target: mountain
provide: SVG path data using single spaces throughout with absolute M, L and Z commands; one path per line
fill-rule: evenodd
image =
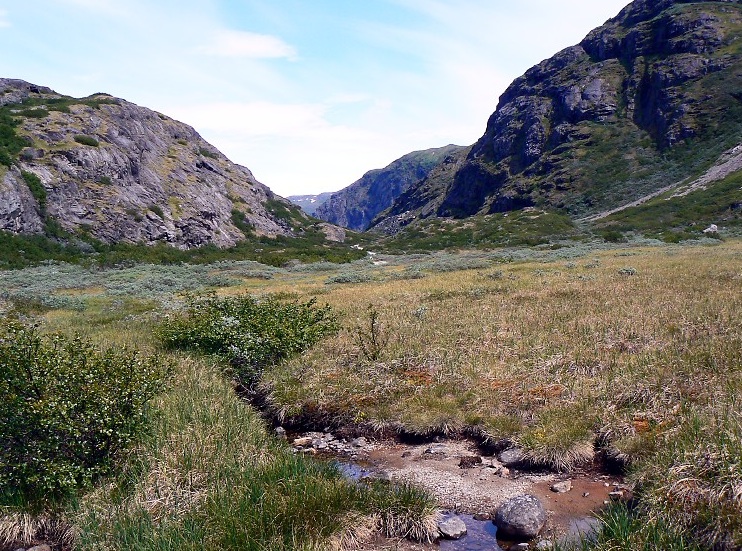
M 21 234 L 57 233 L 61 230 L 71 234 L 86 235 L 105 243 L 128 242 L 150 244 L 162 242 L 184 249 L 210 244 L 222 247 L 234 245 L 248 234 L 259 236 L 291 236 L 308 218 L 295 207 L 255 179 L 247 168 L 234 164 L 189 126 L 161 114 L 106 94 L 97 94 L 81 100 L 61 95 L 48 88 L 17 80 L 2 78 L 0 82 L 0 229 Z
M 665 192 L 672 201 L 672 190 L 724 162 L 742 141 L 742 8 L 738 1 L 706 1 L 636 0 L 578 44 L 529 69 L 506 89 L 488 122 L 485 133 L 464 156 L 439 167 L 397 199 L 394 205 L 374 220 L 375 229 L 392 232 L 413 221 L 433 217 L 463 218 L 509 211 L 530 207 L 567 214 L 573 219 L 601 219 L 610 211 L 641 203 Z M 729 193 L 720 194 L 721 212 L 742 200 L 739 189 L 731 185 Z M 697 188 L 708 191 L 709 184 Z
M 287 199 L 302 209 L 306 213 L 310 215 L 315 215 L 316 210 L 332 196 L 333 192 L 326 192 L 316 195 L 296 195 L 288 196 Z
M 362 231 L 368 228 L 375 216 L 391 206 L 398 197 L 416 183 L 427 176 L 431 170 L 452 155 L 460 153 L 464 148 L 454 145 L 449 145 L 444 147 L 412 152 L 396 160 L 383 169 L 371 170 L 351 185 L 334 194 L 316 209 L 315 216 L 326 221 L 355 230 Z

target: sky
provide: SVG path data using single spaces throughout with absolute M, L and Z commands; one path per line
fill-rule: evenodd
M 260 181 L 282 196 L 336 191 L 354 182 L 369 170 L 383 167 L 408 152 L 449 144 L 470 145 L 481 136 L 499 98 L 511 81 L 536 63 L 581 40 L 591 30 L 617 14 L 629 0 L 269 0 L 0 0 L 0 75 L 50 87 L 60 93 L 81 98 L 102 91 L 158 111 L 188 124 L 235 162 L 248 167 Z

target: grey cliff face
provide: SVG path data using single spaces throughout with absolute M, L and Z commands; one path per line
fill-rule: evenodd
M 83 231 L 104 242 L 168 243 L 181 249 L 211 244 L 230 247 L 245 236 L 233 223 L 233 211 L 238 211 L 256 234 L 270 236 L 291 235 L 291 229 L 286 222 L 273 216 L 265 206 L 271 200 L 288 203 L 257 181 L 248 169 L 234 164 L 199 136 L 193 128 L 163 115 L 119 99 L 103 95 L 93 97 L 101 102 L 74 102 L 65 110 L 50 110 L 44 117 L 24 117 L 16 133 L 27 138 L 30 145 L 21 152 L 18 165 L 5 173 L 0 190 L 0 227 L 19 233 L 38 233 L 44 228 L 39 206 L 24 183 L 21 171 L 37 175 L 47 193 L 46 214 L 71 233 Z M 0 105 L 12 105 L 32 97 L 44 109 L 44 101 L 62 97 L 49 89 L 14 80 L 0 79 Z
M 724 132 L 723 139 L 735 144 L 729 127 L 742 98 L 732 84 L 742 63 L 737 42 L 742 26 L 742 7 L 738 1 L 719 2 L 666 0 L 637 0 L 578 44 L 564 50 L 528 70 L 507 88 L 488 122 L 485 133 L 472 148 L 469 155 L 441 191 L 442 196 L 427 202 L 426 210 L 435 203 L 435 216 L 460 217 L 506 211 L 531 206 L 565 209 L 578 215 L 601 208 L 595 197 L 613 197 L 608 189 L 589 189 L 594 175 L 581 159 L 599 143 L 609 152 L 602 160 L 616 154 L 615 166 L 619 166 L 622 149 L 636 151 L 659 166 L 663 155 L 674 147 L 696 140 L 710 140 Z M 401 196 L 390 212 L 397 213 L 419 210 L 425 194 L 421 187 Z M 644 182 L 623 184 L 620 178 L 632 180 L 636 176 L 628 169 L 616 179 L 626 189 L 633 189 L 637 196 L 654 190 L 651 176 Z M 616 140 L 610 148 L 605 140 Z M 635 165 L 640 174 L 643 167 Z
M 453 145 L 448 146 L 410 153 L 393 162 L 385 168 L 369 171 L 360 179 L 346 188 L 334 194 L 316 209 L 315 215 L 323 220 L 358 231 L 366 230 L 377 215 L 392 205 L 396 199 L 416 183 L 427 177 L 431 170 L 448 156 L 465 148 Z

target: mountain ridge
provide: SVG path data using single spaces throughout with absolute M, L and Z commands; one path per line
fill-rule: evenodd
M 332 223 L 358 231 L 366 230 L 378 214 L 391 206 L 397 198 L 417 182 L 425 177 L 446 158 L 466 148 L 451 144 L 446 146 L 411 152 L 397 159 L 385 167 L 368 171 L 357 181 L 332 195 L 315 210 L 315 216 Z
M 0 78 L 0 105 L 5 139 L 0 179 L 0 229 L 21 234 L 41 234 L 52 229 L 78 235 L 87 235 L 104 243 L 128 242 L 149 244 L 164 243 L 185 249 L 211 244 L 228 248 L 250 235 L 274 237 L 295 235 L 310 220 L 290 203 L 256 180 L 249 169 L 233 163 L 189 126 L 162 114 L 106 94 L 98 94 L 80 99 L 59 94 L 48 88 L 16 79 Z
M 406 225 L 428 217 L 462 218 L 534 207 L 568 213 L 573 219 L 582 219 L 654 193 L 672 183 L 702 175 L 724 152 L 742 142 L 742 97 L 736 84 L 742 71 L 742 48 L 736 39 L 742 32 L 742 7 L 736 2 L 636 1 L 628 5 L 615 17 L 589 33 L 579 44 L 565 49 L 525 72 L 504 91 L 482 137 L 473 145 L 466 158 L 444 176 L 439 172 L 436 182 L 426 179 L 413 186 L 372 223 L 376 231 L 393 232 Z

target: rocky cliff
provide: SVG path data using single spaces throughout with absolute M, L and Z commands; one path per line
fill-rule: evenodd
M 450 156 L 465 149 L 459 146 L 450 145 L 411 153 L 396 160 L 385 168 L 369 171 L 353 184 L 334 194 L 316 209 L 315 216 L 337 225 L 360 231 L 367 229 L 371 222 L 378 214 L 391 206 L 395 200 L 412 186 L 427 176 L 430 171 Z
M 658 0 L 637 0 L 578 44 L 533 67 L 507 87 L 483 134 L 465 159 L 432 187 L 425 180 L 402 195 L 386 214 L 390 217 L 413 219 L 422 216 L 463 217 L 507 211 L 532 206 L 560 211 L 579 217 L 614 208 L 674 183 L 703 173 L 726 150 L 742 142 L 742 40 L 742 7 L 738 1 L 719 2 Z M 383 216 L 375 223 L 396 227 Z
M 58 94 L 52 90 L 17 80 L 0 78 L 0 229 L 18 233 L 41 233 L 51 225 L 73 234 L 87 234 L 103 242 L 169 243 L 182 249 L 211 244 L 223 247 L 232 245 L 245 237 L 245 232 L 269 236 L 292 235 L 291 218 L 279 215 L 295 208 L 257 181 L 247 168 L 233 164 L 189 126 L 156 112 L 103 93 L 79 100 Z

